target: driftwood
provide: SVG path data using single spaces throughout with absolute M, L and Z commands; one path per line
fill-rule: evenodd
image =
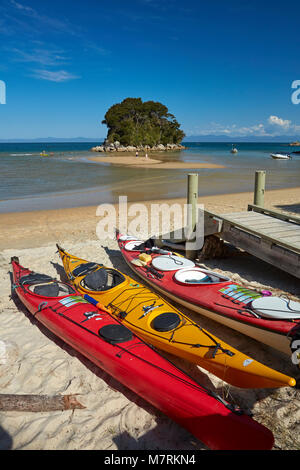
M 78 402 L 74 395 L 57 395 L 53 396 L 45 395 L 26 395 L 4 394 L 0 394 L 0 411 L 15 411 L 38 412 L 45 412 L 61 410 L 61 411 L 73 409 L 82 409 L 86 408 Z

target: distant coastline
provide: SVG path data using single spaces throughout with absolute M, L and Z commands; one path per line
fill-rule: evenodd
M 190 143 L 254 143 L 294 145 L 300 145 L 299 136 L 286 136 L 284 139 L 283 136 L 279 136 L 271 138 L 269 137 L 248 137 L 246 138 L 234 136 L 229 137 L 222 135 L 218 136 L 214 135 L 204 135 L 200 136 L 194 135 L 196 136 L 187 136 L 183 139 L 182 144 L 183 145 Z M 94 143 L 98 145 L 103 145 L 105 141 L 105 137 L 61 137 L 63 138 L 55 137 L 41 137 L 39 138 L 22 138 L 0 139 L 0 143 L 48 143 Z

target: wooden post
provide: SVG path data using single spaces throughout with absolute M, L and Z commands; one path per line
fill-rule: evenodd
M 255 178 L 254 199 L 254 205 L 260 206 L 263 207 L 264 205 L 265 182 L 265 174 L 266 174 L 265 170 L 259 170 L 255 172 Z
M 43 395 L 22 395 L 0 394 L 0 411 L 44 412 L 57 411 L 55 410 L 84 409 L 85 407 L 79 403 L 74 395 L 57 395 L 53 396 Z
M 192 173 L 188 175 L 187 199 L 188 208 L 187 221 L 188 239 L 191 235 L 190 234 L 194 233 L 196 228 L 197 218 L 197 212 L 198 190 L 198 173 Z M 190 250 L 186 249 L 186 257 L 192 259 L 196 258 L 197 250 Z

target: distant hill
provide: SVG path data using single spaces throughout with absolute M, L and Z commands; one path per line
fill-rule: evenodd
M 57 143 L 70 142 L 96 142 L 101 143 L 104 141 L 104 137 L 96 137 L 92 138 L 84 137 L 69 138 L 65 137 L 64 138 L 50 137 L 40 137 L 42 138 L 28 139 L 0 139 L 0 143 L 52 143 L 59 142 Z
M 196 135 L 192 136 L 186 136 L 183 141 L 183 145 L 189 142 L 223 142 L 236 143 L 240 142 L 267 143 L 289 143 L 299 139 L 299 136 L 276 136 L 272 137 L 268 136 L 261 136 L 237 137 L 221 135 L 220 136 L 212 135 L 203 135 L 199 136 Z

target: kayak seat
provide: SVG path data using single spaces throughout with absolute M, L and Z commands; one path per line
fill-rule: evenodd
M 82 276 L 87 274 L 92 271 L 96 270 L 99 266 L 99 264 L 91 262 L 87 262 L 89 263 L 83 263 L 78 266 L 72 271 L 72 275 L 75 277 Z
M 84 286 L 93 291 L 103 291 L 108 290 L 120 284 L 125 281 L 125 277 L 120 273 L 114 269 L 106 268 L 101 268 L 97 270 L 90 273 L 86 275 L 83 281 Z
M 201 279 L 202 280 L 196 279 L 186 279 L 185 282 L 188 283 L 193 283 L 197 284 L 207 283 L 207 284 L 211 283 L 220 282 L 220 278 L 217 277 L 212 275 L 208 275 Z
M 56 282 L 52 282 L 50 283 L 40 284 L 34 286 L 33 291 L 35 294 L 46 297 L 55 297 L 64 296 L 68 294 L 72 294 L 75 292 L 74 289 L 66 284 L 64 284 Z
M 59 285 L 56 283 L 49 283 L 51 284 L 46 284 L 38 285 L 34 287 L 33 291 L 35 294 L 47 297 L 58 297 L 59 295 Z
M 197 267 L 193 267 L 191 268 L 186 268 L 177 270 L 174 275 L 174 280 L 182 284 L 187 286 L 206 285 L 219 283 L 225 280 L 228 280 L 228 278 L 223 277 L 221 278 L 216 274 L 215 276 L 212 272 L 208 272 Z

